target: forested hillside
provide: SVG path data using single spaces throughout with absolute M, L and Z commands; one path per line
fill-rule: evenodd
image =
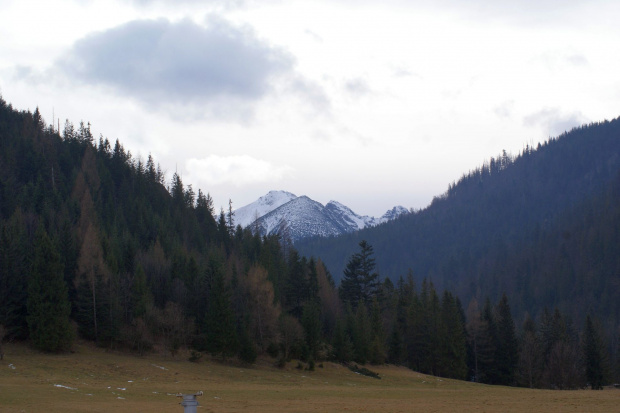
M 504 291 L 510 297 L 516 315 L 522 320 L 526 312 L 539 317 L 544 308 L 558 307 L 578 323 L 584 322 L 587 312 L 598 315 L 615 335 L 620 317 L 618 302 L 620 291 L 620 220 L 617 195 L 620 182 L 620 119 L 579 127 L 535 148 L 527 146 L 517 157 L 504 153 L 465 175 L 441 196 L 435 198 L 429 207 L 384 225 L 337 238 L 302 241 L 295 245 L 303 253 L 320 257 L 336 277 L 342 272 L 347 257 L 362 238 L 374 245 L 378 269 L 381 274 L 395 279 L 411 270 L 417 283 L 427 277 L 437 285 L 455 292 L 465 303 L 473 297 L 483 301 L 487 296 L 497 300 Z
M 234 357 L 251 364 L 259 354 L 269 355 L 280 366 L 296 358 L 300 368 L 315 369 L 315 361 L 330 359 L 348 364 L 355 372 L 373 374 L 351 363 L 400 363 L 421 372 L 488 383 L 552 388 L 601 387 L 616 375 L 617 346 L 605 336 L 608 318 L 597 315 L 574 325 L 562 310 L 552 309 L 518 327 L 514 322 L 510 304 L 512 292 L 521 304 L 544 296 L 545 290 L 530 292 L 542 271 L 557 265 L 540 249 L 556 236 L 551 229 L 563 223 L 550 215 L 531 248 L 542 258 L 532 261 L 529 284 L 486 283 L 497 290 L 512 290 L 498 298 L 462 301 L 452 291 L 439 292 L 431 280 L 416 281 L 411 273 L 392 282 L 375 264 L 387 248 L 376 255 L 371 242 L 362 241 L 341 258 L 347 264 L 338 288 L 320 259 L 307 258 L 276 236 L 261 236 L 235 225 L 233 210 L 215 212 L 209 194 L 185 185 L 176 173 L 169 183 L 153 159 L 135 159 L 117 140 L 113 146 L 105 137 L 93 138 L 88 124 L 66 122 L 62 134 L 46 125 L 39 112 L 17 111 L 0 98 L 0 356 L 3 340 L 26 341 L 44 352 L 68 351 L 77 336 L 102 346 L 140 353 L 164 349 L 174 356 L 182 346 L 191 349 L 193 362 L 206 353 L 222 359 Z M 618 190 L 591 199 L 591 207 L 606 214 L 579 212 L 589 205 L 565 199 L 583 219 L 566 226 L 558 235 L 565 243 L 554 254 L 587 259 L 592 248 L 603 255 L 589 273 L 594 281 L 615 259 L 612 241 L 617 235 Z M 448 205 L 459 197 L 458 188 L 492 185 L 515 163 L 506 158 L 501 167 L 473 172 L 416 218 L 452 210 L 457 218 L 439 220 L 454 226 L 465 213 Z M 506 247 L 504 260 L 485 260 L 490 272 L 503 262 L 525 265 L 519 248 Z M 611 161 L 589 180 L 582 182 L 582 192 L 616 166 Z M 401 217 L 395 228 L 405 231 L 420 228 Z M 615 287 L 613 281 L 598 284 L 593 294 Z M 438 256 L 437 271 L 448 271 L 447 261 Z M 441 237 L 429 238 L 428 251 L 433 251 Z M 612 311 L 617 311 L 617 302 L 601 300 Z M 460 259 L 456 242 L 451 244 L 454 259 Z M 466 206 L 469 213 L 481 220 L 474 206 Z M 590 240 L 610 246 L 600 249 L 589 244 Z M 470 245 L 485 245 L 478 234 Z M 495 257 L 477 247 L 476 255 Z M 447 286 L 457 278 L 439 277 Z M 386 226 L 377 229 L 377 235 L 390 228 Z

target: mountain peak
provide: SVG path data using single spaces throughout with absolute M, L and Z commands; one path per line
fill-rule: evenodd
M 403 207 L 394 207 L 380 218 L 359 215 L 343 204 L 334 200 L 329 201 L 325 206 L 305 195 L 298 197 L 290 192 L 282 191 L 271 191 L 253 203 L 238 209 L 235 213 L 235 222 L 244 228 L 255 223 L 263 235 L 284 234 L 294 242 L 300 239 L 315 236 L 335 236 L 359 230 L 371 226 L 377 225 L 395 218 L 407 210 Z
M 297 198 L 297 196 L 289 192 L 280 190 L 279 191 L 273 190 L 261 197 L 256 201 L 252 203 L 235 210 L 235 223 L 244 227 L 248 226 L 257 219 L 265 215 L 292 200 Z

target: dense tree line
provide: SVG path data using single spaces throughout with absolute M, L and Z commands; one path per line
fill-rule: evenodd
M 205 352 L 224 359 L 235 357 L 250 363 L 260 354 L 270 354 L 280 365 L 295 357 L 312 369 L 316 360 L 380 364 L 386 362 L 401 364 L 428 374 L 499 384 L 569 388 L 590 383 L 594 389 L 608 382 L 611 372 L 608 345 L 601 325 L 589 316 L 581 336 L 559 311 L 529 322 L 517 332 L 506 294 L 494 306 L 488 299 L 481 310 L 473 299 L 465 312 L 459 298 L 447 290 L 439 294 L 430 280 L 416 281 L 412 272 L 394 282 L 377 272 L 374 247 L 362 240 L 347 259 L 339 288 L 321 260 L 305 257 L 277 236 L 264 237 L 235 225 L 232 204 L 216 213 L 211 196 L 184 184 L 180 175 L 174 174 L 169 184 L 150 155 L 146 161 L 134 158 L 117 140 L 113 146 L 104 136 L 94 140 L 88 124 L 81 123 L 77 128 L 67 120 L 62 134 L 45 124 L 39 112 L 18 112 L 0 98 L 0 340 L 27 340 L 43 351 L 67 350 L 77 335 L 101 345 L 143 353 L 157 347 L 175 354 L 184 346 L 193 349 L 195 358 Z
M 498 301 L 504 291 L 510 299 L 512 309 L 519 326 L 529 314 L 538 321 L 546 308 L 557 308 L 581 328 L 589 314 L 598 319 L 608 339 L 613 366 L 619 358 L 617 344 L 620 340 L 620 231 L 620 119 L 581 126 L 535 147 L 527 145 L 517 157 L 504 152 L 464 175 L 426 208 L 383 225 L 336 238 L 307 240 L 294 244 L 302 254 L 320 256 L 337 278 L 347 266 L 346 258 L 354 252 L 362 238 L 375 246 L 377 270 L 393 279 L 411 269 L 418 284 L 425 278 L 432 280 L 438 288 L 448 289 L 467 303 L 473 298 L 483 303 L 487 296 Z

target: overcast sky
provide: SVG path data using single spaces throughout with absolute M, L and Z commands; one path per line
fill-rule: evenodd
M 240 207 L 277 188 L 325 203 L 334 198 L 359 214 L 379 216 L 395 205 L 422 209 L 450 183 L 504 149 L 516 155 L 526 144 L 536 144 L 582 123 L 616 118 L 620 111 L 620 2 L 559 0 L 484 1 L 436 0 L 329 1 L 177 0 L 0 0 L 0 94 L 17 109 L 40 109 L 47 123 L 82 120 L 91 122 L 94 135 L 120 141 L 135 157 L 152 155 L 170 177 L 177 170 L 184 182 L 211 194 L 218 209 L 232 199 L 234 207 Z

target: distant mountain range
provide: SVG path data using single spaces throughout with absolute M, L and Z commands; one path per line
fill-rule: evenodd
M 358 215 L 345 205 L 335 201 L 331 201 L 324 205 L 305 196 L 297 196 L 287 191 L 271 191 L 252 203 L 240 208 L 235 211 L 235 223 L 243 227 L 254 226 L 264 235 L 280 234 L 287 237 L 293 242 L 310 237 L 320 236 L 325 237 L 336 236 L 385 223 L 410 212 L 404 206 L 397 206 L 389 210 L 379 218 Z

